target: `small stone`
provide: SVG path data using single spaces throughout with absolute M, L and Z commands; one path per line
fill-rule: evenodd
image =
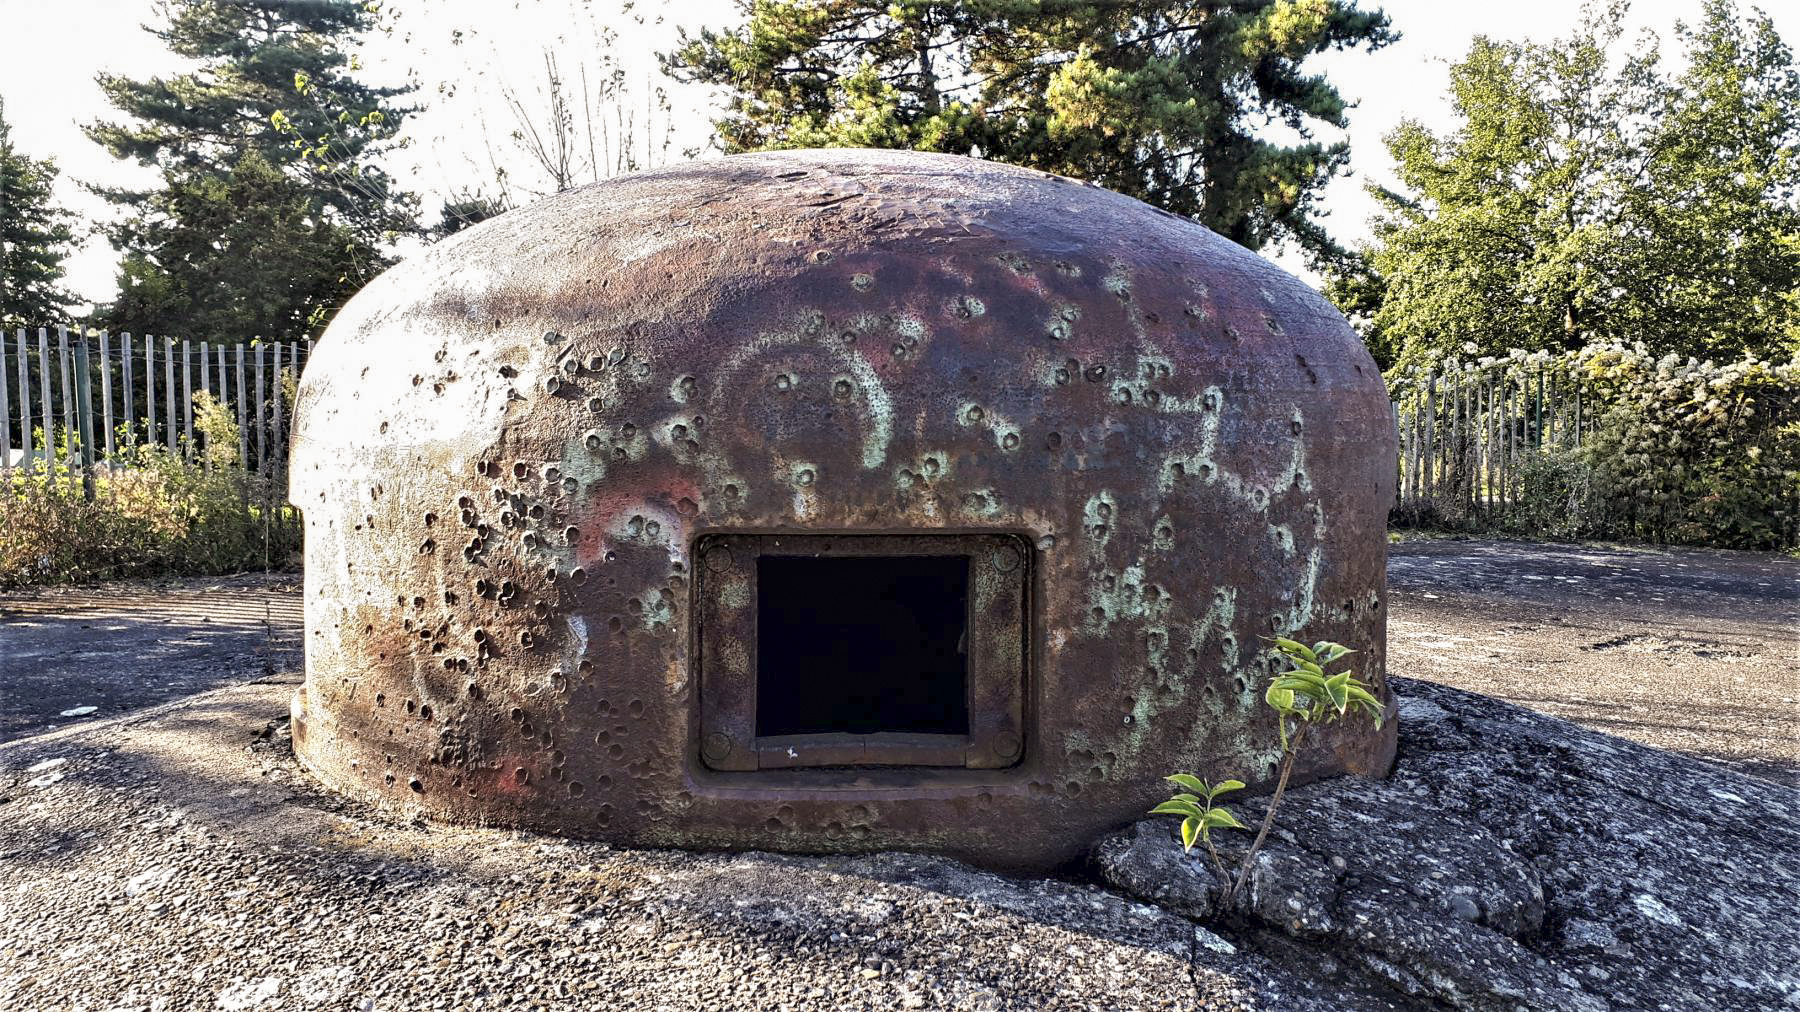
M 1468 896 L 1458 893 L 1448 897 L 1446 901 L 1447 908 L 1451 914 L 1461 920 L 1471 922 L 1477 922 L 1480 917 L 1480 907 Z

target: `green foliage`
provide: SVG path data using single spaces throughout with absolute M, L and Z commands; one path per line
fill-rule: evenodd
M 165 174 L 165 188 L 147 195 L 120 266 L 120 294 L 103 315 L 110 327 L 139 333 L 172 331 L 201 335 L 251 335 L 274 339 L 298 338 L 312 332 L 384 262 L 377 254 L 358 243 L 349 228 L 318 214 L 316 197 L 253 151 L 242 156 L 228 171 L 171 170 Z
M 170 0 L 165 26 L 151 30 L 172 52 L 197 64 L 193 71 L 141 82 L 106 73 L 98 79 L 107 98 L 130 121 L 93 123 L 87 134 L 114 154 L 160 168 L 161 187 L 148 192 L 104 191 L 131 212 L 109 235 L 124 254 L 120 300 L 101 315 L 117 330 L 295 338 L 317 330 L 329 313 L 387 263 L 382 251 L 399 235 L 417 232 L 415 199 L 399 191 L 373 160 L 391 145 L 408 110 L 391 104 L 404 90 L 358 83 L 346 44 L 376 25 L 375 5 L 339 0 L 290 3 L 279 0 Z
M 1800 547 L 1800 360 L 1774 362 L 1748 356 L 1721 363 L 1655 354 L 1642 344 L 1598 343 L 1562 354 L 1516 352 L 1500 358 L 1429 360 L 1426 364 L 1438 380 L 1440 417 L 1435 438 L 1441 453 L 1474 459 L 1478 449 L 1468 443 L 1471 426 L 1492 443 L 1499 434 L 1490 418 L 1451 425 L 1448 389 L 1490 391 L 1503 382 L 1513 391 L 1555 389 L 1557 398 L 1539 409 L 1529 395 L 1514 405 L 1512 439 L 1485 449 L 1490 456 L 1509 445 L 1517 472 L 1494 488 L 1469 486 L 1482 478 L 1452 467 L 1443 471 L 1426 516 L 1397 515 L 1404 522 L 1506 532 L 1535 538 L 1621 540 L 1762 550 Z M 1404 368 L 1389 376 L 1392 395 L 1410 412 L 1419 406 L 1418 374 Z M 1465 440 L 1460 451 L 1451 444 L 1454 434 Z
M 1347 165 L 1347 145 L 1314 140 L 1316 126 L 1344 127 L 1348 104 L 1329 82 L 1300 68 L 1312 54 L 1351 48 L 1377 49 L 1396 39 L 1381 11 L 1362 11 L 1353 0 L 1247 0 L 1113 4 L 1078 0 L 938 2 L 742 0 L 748 23 L 735 31 L 704 30 L 663 59 L 672 75 L 727 88 L 730 111 L 714 125 L 726 151 L 820 146 L 905 148 L 971 154 L 1090 180 L 1196 220 L 1254 250 L 1272 242 L 1293 241 L 1318 259 L 1342 254 L 1316 221 L 1313 205 L 1323 184 Z M 1298 137 L 1287 143 L 1261 133 L 1276 122 Z
M 1368 715 L 1378 730 L 1383 723 L 1384 709 L 1367 684 L 1348 669 L 1332 672 L 1331 666 L 1354 652 L 1333 641 L 1320 641 L 1310 646 L 1287 638 L 1274 638 L 1275 648 L 1293 667 L 1272 676 L 1264 698 L 1276 715 L 1282 755 L 1279 777 L 1258 832 L 1234 874 L 1227 869 L 1209 836 L 1212 829 L 1248 829 L 1233 812 L 1214 803 L 1219 795 L 1244 788 L 1244 782 L 1230 778 L 1214 785 L 1189 774 L 1175 774 L 1164 778 L 1184 790 L 1151 810 L 1151 814 L 1182 815 L 1181 835 L 1184 851 L 1191 851 L 1197 840 L 1203 844 L 1225 888 L 1227 901 L 1238 893 L 1247 880 L 1255 856 L 1265 841 L 1308 728 L 1331 724 L 1354 714 Z
M 1800 360 L 1779 364 L 1748 358 L 1718 366 L 1670 357 L 1653 358 L 1644 348 L 1613 345 L 1584 349 L 1571 363 L 1606 406 L 1581 450 L 1602 506 L 1606 536 L 1741 548 L 1779 548 L 1800 545 Z
M 1800 72 L 1766 15 L 1741 18 L 1732 0 L 1705 0 L 1700 25 L 1676 29 L 1687 67 L 1678 76 L 1665 73 L 1655 39 L 1623 42 L 1624 2 L 1589 8 L 1574 35 L 1544 45 L 1477 38 L 1464 59 L 1452 66 L 1450 92 L 1460 125 L 1445 135 L 1408 120 L 1385 138 L 1402 187 L 1375 191 L 1384 208 L 1372 248 L 1336 269 L 1328 294 L 1362 325 L 1381 364 L 1410 363 L 1469 344 L 1489 355 L 1510 348 L 1568 350 L 1596 342 L 1644 340 L 1659 354 L 1788 356 L 1800 348 Z
M 1278 728 L 1284 753 L 1290 752 L 1290 744 L 1300 733 L 1303 724 L 1319 725 L 1332 723 L 1346 716 L 1353 708 L 1370 716 L 1379 730 L 1384 712 L 1367 685 L 1347 670 L 1327 675 L 1325 667 L 1352 653 L 1335 642 L 1321 641 L 1310 647 L 1296 641 L 1278 638 L 1274 641 L 1279 651 L 1295 666 L 1273 677 L 1264 700 L 1278 714 Z
M 61 459 L 47 473 L 11 471 L 0 482 L 0 587 L 143 576 L 216 574 L 290 565 L 300 547 L 300 530 L 292 511 L 279 506 L 266 510 L 260 504 L 280 502 L 281 490 L 237 466 L 238 432 L 229 409 L 204 394 L 196 395 L 196 426 L 204 435 L 205 451 L 198 460 L 188 460 L 160 445 L 121 450 L 117 464 L 97 472 L 94 500 L 85 498 L 80 477 Z
M 1614 515 L 1586 454 L 1580 450 L 1556 448 L 1545 452 L 1528 455 L 1520 466 L 1520 492 L 1518 501 L 1508 515 L 1505 526 L 1508 531 L 1550 540 L 1576 540 L 1608 537 L 1612 531 Z
M 116 330 L 157 333 L 173 330 L 199 335 L 258 335 L 267 339 L 291 339 L 309 334 L 384 262 L 361 244 L 347 228 L 319 215 L 312 193 L 254 153 L 246 153 L 225 174 L 202 169 L 168 171 L 163 188 L 145 199 L 146 216 L 132 224 L 133 237 L 119 268 L 119 298 L 103 315 Z
M 1173 774 L 1164 779 L 1186 789 L 1152 809 L 1150 814 L 1173 814 L 1185 816 L 1180 828 L 1184 850 L 1191 851 L 1198 838 L 1212 852 L 1211 829 L 1247 829 L 1231 811 L 1215 804 L 1218 795 L 1242 789 L 1245 785 L 1242 781 L 1227 779 L 1214 786 L 1190 774 Z
M 59 285 L 72 238 L 71 214 L 53 203 L 52 188 L 58 171 L 52 159 L 34 159 L 18 151 L 12 141 L 3 103 L 0 99 L 0 329 L 42 325 L 64 319 L 66 309 L 76 300 Z

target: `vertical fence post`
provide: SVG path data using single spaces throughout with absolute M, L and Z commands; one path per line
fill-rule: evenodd
M 216 348 L 217 367 L 219 387 L 220 406 L 221 410 L 228 413 L 230 409 L 229 389 L 226 346 L 220 343 Z
M 1403 406 L 1401 433 L 1402 470 L 1401 477 L 1401 504 L 1403 508 L 1411 509 L 1416 475 L 1416 466 L 1413 458 L 1414 444 L 1414 434 L 1413 427 L 1416 420 L 1416 411 L 1412 410 L 1413 390 L 1410 381 L 1413 371 L 1409 370 L 1402 382 L 1401 402 Z
M 265 441 L 266 425 L 264 414 L 265 400 L 264 344 L 260 342 L 255 345 L 254 361 L 255 383 L 255 397 L 254 401 L 257 462 L 256 470 L 257 480 L 257 495 L 262 511 L 261 519 L 264 534 L 265 552 L 267 547 L 268 527 L 270 521 L 268 505 L 269 493 L 268 470 L 268 455 Z
M 121 377 L 123 389 L 123 426 L 127 449 L 136 446 L 134 390 L 134 375 L 132 342 L 130 332 L 121 332 Z
M 62 453 L 68 473 L 69 485 L 72 490 L 78 481 L 77 464 L 78 443 L 74 407 L 74 391 L 71 372 L 71 354 L 66 325 L 58 325 L 58 358 L 63 424 Z
M 1405 441 L 1404 430 L 1401 424 L 1401 411 L 1400 402 L 1395 392 L 1390 388 L 1390 400 L 1391 418 L 1396 439 L 1397 458 L 1395 462 L 1396 469 L 1394 473 L 1396 499 L 1395 504 L 1404 507 L 1404 481 Z
M 102 423 L 105 461 L 110 470 L 115 454 L 115 439 L 113 423 L 113 399 L 111 375 L 109 334 L 105 329 L 99 332 L 100 348 L 100 370 L 102 393 Z
M 190 341 L 185 338 L 181 340 L 183 404 L 183 431 L 184 437 L 183 456 L 190 460 L 194 457 L 193 412 L 193 391 Z
M 1507 408 L 1503 413 L 1507 422 L 1501 455 L 1501 473 L 1499 477 L 1499 494 L 1509 512 L 1514 505 L 1512 494 L 1512 479 L 1517 476 L 1517 458 L 1519 454 L 1519 426 L 1516 421 L 1519 414 L 1519 394 L 1514 387 L 1512 368 L 1500 374 L 1501 389 L 1507 390 Z
M 1487 460 L 1489 456 L 1489 440 L 1487 436 L 1487 419 L 1494 406 L 1487 390 L 1487 375 L 1482 371 L 1474 376 L 1474 459 L 1474 506 L 1487 518 Z
M 256 434 L 257 470 L 259 474 L 263 473 L 266 456 L 264 407 L 265 401 L 264 354 L 264 345 L 259 343 L 255 346 L 254 357 L 255 391 L 253 404 L 255 413 L 253 425 Z
M 8 356 L 3 333 L 0 333 L 0 484 L 10 489 L 10 473 L 12 465 L 11 415 L 8 388 L 10 384 L 7 368 Z
M 22 468 L 28 473 L 35 460 L 31 403 L 29 359 L 26 331 L 20 327 L 17 331 L 18 369 L 21 429 Z
M 1536 395 L 1534 406 L 1534 417 L 1533 450 L 1541 450 L 1544 444 L 1543 431 L 1544 417 L 1545 373 L 1541 367 L 1537 372 Z
M 273 355 L 272 386 L 270 396 L 272 409 L 273 455 L 278 459 L 284 455 L 283 428 L 283 406 L 284 386 L 282 368 L 284 345 L 278 341 L 273 347 Z
M 202 391 L 210 397 L 212 393 L 210 374 L 210 349 L 209 342 L 201 341 L 199 347 L 199 355 L 201 382 Z M 205 469 L 210 469 L 210 435 L 203 432 L 200 438 L 202 444 L 200 448 L 202 462 Z
M 165 432 L 168 449 L 174 453 L 178 448 L 178 432 L 176 422 L 175 387 L 174 378 L 174 338 L 164 335 L 164 399 L 166 427 Z
M 1421 470 L 1422 486 L 1422 497 L 1429 502 L 1433 496 L 1437 420 L 1436 416 L 1437 396 L 1437 375 L 1435 369 L 1428 369 L 1426 378 L 1424 419 L 1425 425 L 1423 447 L 1423 465 Z
M 52 407 L 52 385 L 53 369 L 47 330 L 41 326 L 38 330 L 39 348 L 39 363 L 41 419 L 45 430 L 43 440 L 44 468 L 47 478 L 51 475 L 54 463 L 56 442 L 55 429 L 55 418 Z
M 248 435 L 246 429 L 245 362 L 245 352 L 243 344 L 239 343 L 236 347 L 236 402 L 240 457 L 240 466 L 247 476 L 250 466 L 250 459 L 248 455 Z M 241 486 L 241 490 L 247 497 L 247 486 Z
M 1487 510 L 1491 517 L 1495 513 L 1498 472 L 1498 444 L 1499 434 L 1498 421 L 1500 405 L 1497 378 L 1493 375 L 1489 375 L 1486 382 L 1487 392 L 1487 415 L 1484 421 L 1484 428 L 1487 445 L 1486 456 L 1486 483 L 1485 496 Z
M 143 335 L 143 341 L 145 357 L 146 415 L 146 446 L 153 446 L 158 443 L 157 424 L 157 414 L 155 394 L 156 371 L 155 366 L 155 338 L 150 335 Z
M 1459 510 L 1466 519 L 1469 512 L 1469 458 L 1467 444 L 1468 386 L 1466 380 L 1466 370 L 1459 366 L 1455 379 L 1455 394 L 1453 414 L 1453 437 L 1449 455 L 1454 483 L 1453 493 Z
M 91 399 L 91 360 L 88 339 L 84 326 L 78 336 L 76 349 L 77 381 L 76 397 L 79 433 L 81 442 L 82 482 L 84 498 L 91 503 L 95 497 L 95 461 L 93 427 L 93 407 Z

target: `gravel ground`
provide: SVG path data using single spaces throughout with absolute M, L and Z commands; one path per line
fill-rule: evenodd
M 290 678 L 220 689 L 132 716 L 0 745 L 0 1008 L 25 1010 L 642 1008 L 647 1009 L 1422 1009 L 1354 977 L 1296 974 L 1181 917 L 1081 882 L 1006 879 L 945 860 L 904 854 L 825 858 L 612 850 L 603 845 L 498 831 L 394 824 L 319 789 L 295 766 L 280 715 L 295 682 Z

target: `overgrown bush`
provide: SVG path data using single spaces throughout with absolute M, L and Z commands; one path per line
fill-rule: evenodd
M 121 450 L 113 466 L 95 470 L 93 499 L 87 498 L 80 473 L 65 459 L 53 459 L 48 471 L 14 472 L 0 482 L 0 587 L 151 575 L 205 575 L 290 566 L 301 545 L 298 518 L 283 502 L 286 489 L 242 468 L 238 459 L 238 430 L 228 411 L 204 395 L 196 396 L 196 427 L 203 435 L 202 449 L 190 460 L 159 445 Z
M 1554 540 L 1574 540 L 1606 537 L 1614 531 L 1615 523 L 1606 497 L 1597 481 L 1587 453 L 1579 450 L 1558 448 L 1525 457 L 1520 468 L 1520 495 L 1506 523 L 1509 530 Z
M 1642 346 L 1603 345 L 1584 349 L 1573 357 L 1578 378 L 1605 406 L 1581 450 L 1605 510 L 1609 535 L 1658 541 L 1742 548 L 1781 548 L 1800 543 L 1800 361 L 1777 364 L 1750 358 L 1722 365 L 1668 357 L 1652 359 Z

